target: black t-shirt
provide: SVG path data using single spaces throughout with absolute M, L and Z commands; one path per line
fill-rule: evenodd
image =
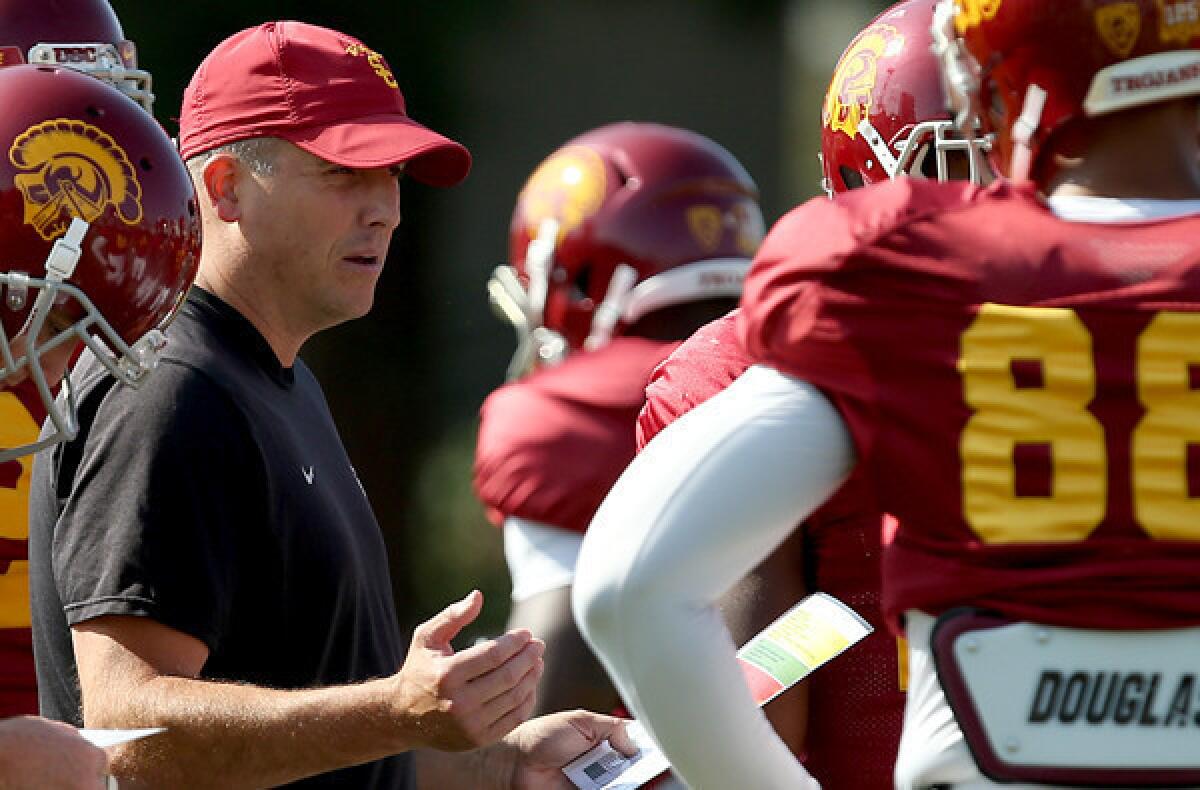
M 200 677 L 289 689 L 341 684 L 390 675 L 401 666 L 404 654 L 394 609 L 384 543 L 369 503 L 342 445 L 319 385 L 302 361 L 283 369 L 265 340 L 244 317 L 212 295 L 196 287 L 170 330 L 165 358 L 138 390 L 120 387 L 90 355 L 71 374 L 80 391 L 80 432 L 75 440 L 38 455 L 31 486 L 30 551 L 35 649 L 42 714 L 79 725 L 80 699 L 69 626 L 103 615 L 144 615 L 205 642 L 210 652 Z M 403 755 L 305 780 L 302 787 L 406 788 L 411 785 L 411 759 Z

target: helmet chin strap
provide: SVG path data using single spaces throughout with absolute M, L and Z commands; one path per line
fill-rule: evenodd
M 81 244 L 90 224 L 76 217 L 72 219 L 66 233 L 55 241 L 44 263 L 45 273 L 44 281 L 47 286 L 58 286 L 65 282 L 73 273 L 81 256 Z M 55 301 L 57 287 L 41 287 L 24 325 L 16 334 L 27 338 L 27 348 L 35 342 Z M 13 360 L 6 346 L 4 357 L 6 372 L 11 373 L 22 364 L 22 360 Z M 22 296 L 18 300 L 23 302 L 28 291 L 29 278 L 22 274 L 25 284 L 17 285 Z M 23 360 L 28 364 L 28 350 Z
M 60 440 L 70 440 L 77 434 L 78 424 L 75 414 L 75 402 L 73 390 L 65 380 L 60 398 L 55 398 L 39 361 L 32 358 L 28 349 L 34 348 L 55 301 L 57 288 L 47 287 L 40 291 L 34 305 L 27 327 L 29 341 L 26 356 L 31 375 L 47 409 L 49 419 L 54 425 Z M 73 217 L 66 233 L 55 241 L 45 263 L 47 284 L 60 285 L 71 277 L 81 257 L 83 240 L 89 228 L 89 223 L 77 217 Z
M 1030 84 L 1027 90 L 1021 114 L 1012 126 L 1013 149 L 1009 176 L 1011 180 L 1018 182 L 1028 180 L 1031 174 L 1034 162 L 1033 140 L 1038 130 L 1045 107 L 1048 95 L 1046 91 L 1036 84 Z

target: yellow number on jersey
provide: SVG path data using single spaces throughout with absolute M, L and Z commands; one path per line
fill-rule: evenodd
M 1020 307 L 986 304 L 962 337 L 958 369 L 963 379 L 965 400 L 974 410 L 960 440 L 964 517 L 981 539 L 988 543 L 1057 542 L 1084 540 L 1104 518 L 1107 492 L 1107 460 L 1103 428 L 1087 408 L 1095 393 L 1095 374 L 1090 335 L 1076 314 L 1068 309 Z M 1189 496 L 1188 447 L 1200 444 L 1200 390 L 1193 389 L 1192 369 L 1200 370 L 1200 313 L 1161 312 L 1155 316 L 1138 338 L 1136 368 L 1138 396 L 1145 413 L 1132 435 L 1131 458 L 1134 517 L 1147 534 L 1161 540 L 1200 540 L 1200 499 Z M 1016 496 L 1013 452 L 1020 443 L 1049 444 L 1053 460 L 1053 488 L 1048 497 Z M 1039 365 L 1043 380 L 1036 386 L 1018 387 L 1013 371 L 1015 361 Z
M 964 516 L 976 533 L 987 543 L 1082 541 L 1098 526 L 1105 512 L 1107 471 L 1103 428 L 1086 407 L 1095 394 L 1095 379 L 1090 335 L 1076 314 L 1068 309 L 1033 308 L 986 304 L 962 338 L 958 369 L 963 379 L 965 401 L 974 411 L 960 440 Z M 1044 497 L 1017 497 L 1014 451 L 1021 444 L 1049 444 L 1053 462 L 1052 493 Z M 1042 386 L 1018 387 L 1012 371 L 1014 362 L 1030 362 L 1041 367 Z
M 0 486 L 0 537 L 23 540 L 28 537 L 27 519 L 29 474 L 33 459 L 29 456 L 24 456 L 16 460 L 21 466 L 21 473 L 14 488 Z M 10 392 L 0 390 L 0 447 L 10 448 L 33 442 L 39 434 L 39 427 L 17 397 Z
M 7 569 L 0 567 L 0 617 L 0 628 L 28 628 L 31 620 L 29 607 L 28 562 L 19 560 L 10 562 Z M 16 461 L 22 466 L 15 488 L 0 486 L 0 537 L 15 540 L 26 540 L 28 536 L 29 475 L 33 458 L 25 455 Z M 0 447 L 14 447 L 34 441 L 39 434 L 39 427 L 17 397 L 10 392 L 0 391 Z
M 1137 375 L 1139 398 L 1147 411 L 1133 435 L 1132 454 L 1134 505 L 1135 517 L 1148 534 L 1161 540 L 1196 540 L 1200 529 L 1200 501 L 1189 497 L 1187 473 L 1187 454 L 1189 444 L 1200 444 L 1200 392 L 1191 388 L 1190 367 L 1200 363 L 1200 350 L 1196 341 L 1200 334 L 1200 313 L 1159 313 L 1140 337 L 1138 345 Z

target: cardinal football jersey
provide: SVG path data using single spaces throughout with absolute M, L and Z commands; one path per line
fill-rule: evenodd
M 644 389 L 652 371 L 679 343 L 620 336 L 598 350 L 569 356 L 563 363 L 504 386 L 492 393 L 482 407 L 474 470 L 475 490 L 496 524 L 511 516 L 583 533 L 610 488 L 635 454 L 635 422 L 645 400 Z
M 1200 216 L 1111 224 L 1060 221 L 1030 189 L 1000 182 L 989 188 L 904 179 L 807 204 L 780 221 L 758 254 L 743 300 L 742 340 L 754 358 L 816 384 L 832 399 L 845 419 L 880 507 L 901 523 L 884 559 L 884 606 L 889 617 L 916 608 L 935 615 L 955 606 L 977 606 L 1012 617 L 1068 626 L 1107 628 L 1162 628 L 1200 624 L 1200 378 Z

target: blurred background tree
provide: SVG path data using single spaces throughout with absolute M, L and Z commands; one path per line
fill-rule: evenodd
M 464 185 L 443 192 L 407 182 L 403 191 L 404 222 L 396 235 L 371 316 L 319 335 L 301 354 L 322 380 L 341 433 L 387 537 L 400 619 L 409 628 L 476 586 L 485 591 L 487 604 L 473 635 L 497 633 L 507 617 L 509 585 L 498 532 L 488 524 L 470 489 L 477 407 L 501 381 L 514 343 L 509 329 L 489 313 L 484 287 L 492 268 L 506 258 L 508 224 L 517 193 L 535 166 L 557 146 L 587 129 L 616 120 L 655 121 L 692 128 L 727 146 L 758 181 L 768 222 L 819 191 L 817 157 L 821 101 L 836 58 L 854 33 L 887 4 L 878 0 L 431 0 L 387 3 L 333 3 L 323 0 L 209 0 L 199 4 L 111 0 L 144 65 L 154 72 L 158 119 L 174 135 L 182 92 L 196 66 L 217 42 L 240 29 L 272 19 L 298 19 L 339 29 L 360 38 L 387 57 L 415 118 L 464 143 L 474 153 L 473 173 Z

